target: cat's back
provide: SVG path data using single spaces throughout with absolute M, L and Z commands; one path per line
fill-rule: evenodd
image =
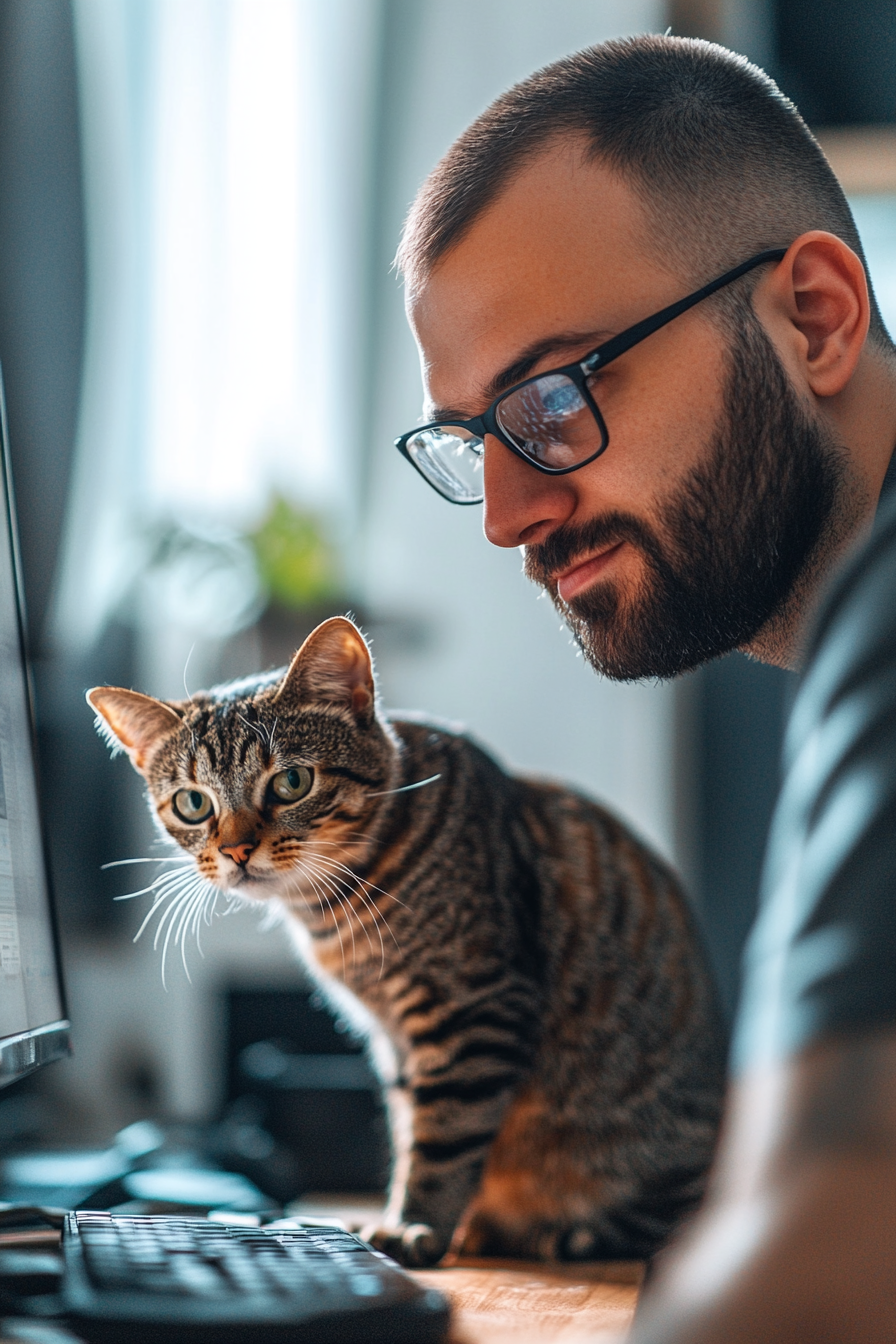
M 487 838 L 490 849 L 513 851 L 516 864 L 536 870 L 538 881 L 556 890 L 558 900 L 574 896 L 574 905 L 589 897 L 599 901 L 637 887 L 647 893 L 658 886 L 670 892 L 676 905 L 683 897 L 674 871 L 615 814 L 576 789 L 550 779 L 508 771 L 487 750 L 460 729 L 421 718 L 399 717 L 389 720 L 402 745 L 402 787 L 405 794 L 401 823 L 416 830 L 433 828 L 446 845 L 463 833 L 470 849 L 477 834 Z
M 454 863 L 485 848 L 493 860 L 506 851 L 506 861 L 516 869 L 516 882 L 528 876 L 539 886 L 542 916 L 550 915 L 558 926 L 587 920 L 595 930 L 605 926 L 617 940 L 627 927 L 643 936 L 648 928 L 670 937 L 677 928 L 683 941 L 699 944 L 689 902 L 673 869 L 618 816 L 577 790 L 546 778 L 509 773 L 483 748 L 464 733 L 420 719 L 394 719 L 392 725 L 402 743 L 404 795 L 399 824 L 419 842 L 424 831 L 429 844 L 451 855 Z
M 408 856 L 425 851 L 431 860 L 440 858 L 459 881 L 488 880 L 493 899 L 508 897 L 536 912 L 546 943 L 585 934 L 583 946 L 603 942 L 617 950 L 613 960 L 628 953 L 641 958 L 651 942 L 656 957 L 662 944 L 664 963 L 677 952 L 702 968 L 702 954 L 689 903 L 672 868 L 612 812 L 575 789 L 548 779 L 511 773 L 467 734 L 420 719 L 394 719 L 393 726 L 403 745 L 403 779 L 413 786 L 404 796 L 401 820 Z
M 539 879 L 552 886 L 578 889 L 580 898 L 587 892 L 605 894 L 633 884 L 649 889 L 657 885 L 674 890 L 676 902 L 681 892 L 673 870 L 616 815 L 578 790 L 550 779 L 507 771 L 487 750 L 460 729 L 421 718 L 397 717 L 390 722 L 402 744 L 404 789 L 408 790 L 404 821 L 435 822 L 443 832 L 488 833 L 490 843 L 515 850 L 518 861 L 538 869 Z
M 690 920 L 688 904 L 675 871 L 630 826 L 609 809 L 575 789 L 547 778 L 526 775 L 514 777 L 515 793 L 521 821 L 529 837 L 544 880 L 556 889 L 557 898 L 562 904 L 586 902 L 595 909 L 640 895 L 647 904 L 660 892 L 671 905 L 683 907 L 683 918 Z
M 426 722 L 402 721 L 394 725 L 408 753 L 404 777 L 421 779 L 438 771 L 439 781 L 404 796 L 419 826 L 431 834 L 438 875 L 448 874 L 459 889 L 479 889 L 478 918 L 502 925 L 510 947 L 510 928 L 517 929 L 530 950 L 543 997 L 543 1051 L 556 1060 L 588 1057 L 602 1062 L 595 1072 L 616 1096 L 634 1085 L 646 1057 L 671 1098 L 681 1089 L 704 1091 L 708 1116 L 717 1111 L 725 1058 L 725 1039 L 714 982 L 691 905 L 673 869 L 621 819 L 577 790 L 546 779 L 511 774 L 467 736 Z M 567 1049 L 572 1029 L 576 1050 Z
M 623 1046 L 634 1026 L 641 1060 L 648 1058 L 671 1092 L 701 1090 L 708 1117 L 715 1117 L 724 1069 L 726 1038 L 714 980 L 691 903 L 673 869 L 612 812 L 574 790 L 545 780 L 520 779 L 519 784 L 525 826 L 535 845 L 543 900 L 542 941 L 550 969 L 553 1028 L 547 1036 L 563 1037 L 568 1022 L 574 1019 L 623 1092 L 641 1067 Z

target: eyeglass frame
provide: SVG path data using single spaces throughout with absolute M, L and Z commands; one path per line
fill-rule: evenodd
M 519 382 L 498 395 L 481 415 L 465 419 L 445 419 L 418 426 L 395 439 L 394 446 L 434 490 L 450 503 L 461 505 L 481 504 L 485 498 L 459 500 L 447 495 L 426 476 L 408 450 L 408 441 L 427 430 L 452 427 L 468 430 L 483 442 L 487 434 L 496 438 L 509 450 L 534 469 L 548 475 L 557 476 L 573 473 L 597 459 L 609 445 L 609 430 L 588 386 L 589 377 L 700 302 L 762 264 L 783 259 L 788 249 L 778 248 L 763 251 L 681 299 L 642 320 L 601 344 L 582 358 L 567 365 L 545 370 Z M 564 375 L 574 383 L 592 414 L 600 432 L 601 442 L 597 450 L 582 461 L 566 467 L 553 467 L 538 462 L 509 440 L 498 424 L 496 413 L 500 404 L 526 386 L 544 377 Z

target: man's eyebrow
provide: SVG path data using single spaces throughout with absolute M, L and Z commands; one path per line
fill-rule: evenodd
M 609 331 L 592 331 L 583 332 L 565 332 L 543 339 L 524 350 L 514 361 L 493 377 L 483 390 L 483 394 L 491 401 L 502 392 L 526 378 L 543 359 L 555 353 L 566 352 L 586 345 L 590 351 L 612 335 Z M 573 361 L 561 360 L 561 364 Z
M 605 330 L 585 332 L 564 332 L 542 339 L 523 350 L 514 360 L 498 373 L 483 387 L 482 397 L 487 405 L 503 392 L 526 379 L 535 367 L 548 356 L 585 346 L 589 352 L 615 333 Z M 427 417 L 433 421 L 458 420 L 473 418 L 469 412 L 453 407 L 435 407 Z M 562 365 L 573 361 L 560 358 L 557 362 Z

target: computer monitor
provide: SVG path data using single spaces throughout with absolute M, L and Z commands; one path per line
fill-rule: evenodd
M 32 699 L 26 652 L 24 612 L 3 382 L 0 371 L 0 641 L 0 1087 L 16 1081 L 42 1065 L 70 1053 L 70 1025 L 67 1018 L 37 787 Z

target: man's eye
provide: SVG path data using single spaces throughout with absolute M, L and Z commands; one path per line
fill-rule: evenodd
M 278 802 L 293 803 L 298 801 L 310 791 L 313 781 L 313 770 L 305 766 L 297 766 L 281 771 L 270 780 L 269 791 L 273 796 L 273 800 Z
M 172 803 L 173 812 L 183 821 L 189 824 L 198 824 L 207 820 L 213 813 L 214 809 L 212 800 L 209 795 L 202 790 L 196 788 L 179 790 L 174 796 Z

